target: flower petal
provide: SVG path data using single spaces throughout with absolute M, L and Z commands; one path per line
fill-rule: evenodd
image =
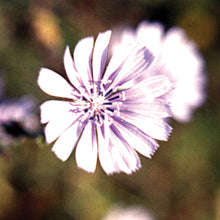
M 51 143 L 52 142 L 56 139 L 68 128 L 73 124 L 75 120 L 78 120 L 79 116 L 80 115 L 70 112 L 66 112 L 68 113 L 63 113 L 62 115 L 58 115 L 58 117 L 54 118 L 50 121 L 48 123 L 45 127 L 45 136 L 47 143 Z
M 120 135 L 115 135 L 111 130 L 111 140 L 110 137 L 110 128 L 105 126 L 105 130 L 97 129 L 98 133 L 99 153 L 99 157 L 100 163 L 103 169 L 108 175 L 111 174 L 115 173 L 124 172 L 128 174 L 130 174 L 140 168 L 140 161 L 138 156 L 133 150 L 127 143 L 124 138 L 120 139 Z M 121 130 L 119 131 L 114 125 L 114 130 L 120 134 Z
M 138 25 L 137 32 L 137 38 L 138 42 L 146 46 L 153 54 L 154 55 L 158 55 L 159 51 L 160 53 L 161 46 L 161 42 L 164 30 L 163 26 L 159 23 L 155 22 L 153 23 L 149 23 L 145 21 L 143 21 Z
M 137 151 L 146 157 L 151 158 L 151 157 L 159 146 L 157 142 L 153 139 L 147 135 L 143 133 L 137 128 L 136 128 L 132 125 L 128 123 L 123 120 L 116 117 L 114 121 L 115 126 L 117 126 L 125 140 Z
M 151 93 L 152 97 L 159 97 L 165 94 L 171 90 L 173 86 L 173 85 L 168 78 L 168 77 L 162 75 L 159 75 L 151 77 L 146 80 L 145 80 L 139 84 L 137 84 L 138 89 L 139 88 L 143 86 L 143 88 L 145 88 Z
M 117 170 L 122 171 L 128 174 L 130 174 L 135 171 L 139 169 L 141 167 L 140 160 L 137 154 L 133 148 L 128 143 L 114 124 L 111 124 L 110 129 L 111 127 L 111 137 L 110 141 L 109 150 L 111 152 L 113 163 L 117 166 Z
M 108 47 L 111 35 L 111 31 L 110 30 L 103 33 L 99 33 L 95 43 L 93 55 L 93 80 L 96 81 L 100 81 L 103 71 L 105 67 L 107 56 L 108 51 Z
M 79 167 L 89 172 L 94 172 L 96 168 L 97 158 L 97 142 L 96 137 L 95 124 L 91 122 L 88 122 L 85 126 L 85 127 L 82 133 L 79 141 L 77 145 L 76 152 L 75 157 L 76 155 L 76 162 L 78 166 Z
M 50 120 L 59 116 L 60 115 L 69 111 L 71 106 L 69 102 L 65 101 L 51 100 L 45 102 L 40 106 L 41 114 L 41 123 L 46 123 L 50 121 Z
M 149 50 L 142 46 L 137 44 L 133 49 L 129 55 L 121 65 L 113 72 L 109 73 L 109 67 L 111 70 L 111 60 L 104 76 L 104 82 L 110 81 L 112 82 L 109 88 L 110 89 L 117 86 L 121 86 L 126 83 L 139 77 L 141 73 L 143 73 L 153 61 L 153 57 L 151 52 Z M 129 84 L 129 88 L 133 86 L 133 84 Z
M 70 52 L 69 46 L 67 46 L 64 53 L 64 66 L 68 77 L 70 81 L 75 88 L 79 88 L 81 86 L 79 73 L 76 71 L 74 62 Z
M 173 85 L 170 81 L 167 76 L 159 75 L 155 76 L 153 76 L 145 79 L 145 80 L 141 82 L 136 84 L 136 85 L 125 91 L 125 96 L 126 96 L 128 100 L 139 100 L 137 99 L 147 98 L 149 101 L 161 96 L 165 94 L 170 91 L 173 87 Z
M 135 42 L 135 36 L 130 31 L 126 30 L 126 34 L 123 37 L 123 41 L 119 43 L 117 42 L 113 42 L 112 47 L 110 47 L 111 51 L 110 52 L 112 55 L 109 63 L 103 77 L 104 81 L 107 81 L 114 72 L 116 72 L 117 69 L 121 67 L 123 63 L 128 57 L 132 52 L 134 48 Z
M 143 115 L 136 114 L 132 112 L 128 112 L 124 111 L 126 112 L 120 112 L 120 117 L 124 120 L 130 123 L 135 126 L 141 130 L 146 134 L 158 140 L 168 141 L 167 140 L 172 130 L 172 128 L 163 120 L 159 118 L 153 117 L 141 116 Z
M 84 84 L 84 85 L 87 89 L 90 87 L 92 79 L 91 70 L 91 61 L 92 53 L 93 49 L 94 39 L 93 37 L 88 37 L 79 41 L 75 48 L 74 53 L 74 58 L 76 70 L 77 70 Z
M 149 101 L 145 99 L 143 100 L 138 100 L 140 101 L 132 100 L 125 100 L 120 106 L 120 111 L 128 111 L 132 112 L 145 116 L 151 117 L 166 118 L 171 116 L 171 112 L 170 108 L 166 102 L 166 101 L 159 99 L 155 101 L 151 102 L 146 102 Z
M 38 78 L 38 84 L 43 91 L 48 94 L 54 96 L 59 97 L 68 98 L 72 99 L 73 97 L 72 93 L 74 92 L 74 88 L 62 77 L 53 71 L 49 69 L 45 68 L 41 68 Z
M 81 131 L 79 128 L 79 121 L 77 121 L 72 125 L 66 130 L 65 130 L 57 140 L 52 148 L 52 150 L 56 155 L 57 157 L 63 161 L 67 160 L 75 147 L 80 135 Z
M 105 172 L 109 175 L 109 174 L 118 173 L 120 172 L 117 165 L 114 160 L 114 157 L 113 157 L 110 145 L 110 130 L 108 120 L 105 120 L 105 121 L 102 126 L 103 127 L 97 127 L 98 140 L 99 158 L 100 164 Z
M 161 58 L 166 65 L 167 75 L 175 80 L 175 89 L 167 96 L 172 105 L 173 115 L 175 119 L 182 122 L 186 122 L 190 120 L 193 112 L 198 107 L 204 102 L 205 98 L 205 94 L 204 90 L 205 86 L 204 61 L 198 50 L 196 46 L 193 42 L 189 40 L 183 30 L 179 28 L 171 28 L 167 33 L 164 38 L 163 45 L 161 53 Z

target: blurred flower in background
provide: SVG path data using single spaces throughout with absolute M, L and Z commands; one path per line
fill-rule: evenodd
M 154 220 L 155 218 L 151 215 L 147 209 L 142 206 L 138 205 L 134 206 L 124 206 L 120 205 L 116 206 L 115 204 L 107 213 L 106 216 L 101 219 L 104 220 Z
M 196 44 L 189 40 L 188 39 L 183 29 L 176 27 L 171 28 L 165 33 L 163 25 L 159 23 L 152 23 L 145 21 L 140 23 L 136 31 L 128 28 L 123 31 L 122 35 L 119 35 L 119 47 L 117 43 L 113 44 L 113 50 L 118 50 L 126 52 L 129 48 L 128 45 L 132 45 L 133 41 L 138 41 L 141 45 L 145 45 L 153 54 L 155 58 L 151 66 L 146 70 L 145 74 L 152 76 L 160 74 L 165 75 L 174 83 L 174 89 L 165 95 L 167 99 L 171 104 L 173 117 L 180 122 L 186 122 L 190 120 L 195 109 L 196 109 L 203 104 L 206 96 L 205 93 L 205 88 L 206 76 L 204 72 L 204 61 L 197 48 Z
M 36 136 L 40 129 L 38 118 L 36 114 L 37 107 L 37 103 L 35 99 L 28 95 L 23 96 L 19 99 L 13 100 L 5 96 L 5 87 L 4 82 L 0 75 L 0 144 L 1 146 L 12 144 L 15 138 L 24 136 L 28 137 L 32 137 Z
M 28 96 L 24 96 L 14 101 L 8 99 L 0 101 L 0 143 L 3 145 L 7 145 L 12 143 L 14 139 L 15 138 L 24 136 L 29 137 L 34 137 L 37 133 L 39 131 L 39 127 L 38 118 L 36 115 L 37 104 L 36 102 L 32 97 Z
M 54 72 L 46 68 L 42 68 L 39 74 L 38 83 L 41 89 L 48 94 L 54 96 L 68 99 L 71 101 L 63 101 L 53 100 L 45 102 L 41 106 L 41 123 L 47 123 L 45 130 L 46 141 L 49 143 L 56 141 L 52 149 L 58 157 L 64 161 L 68 159 L 76 144 L 76 162 L 79 167 L 89 172 L 94 172 L 96 168 L 97 154 L 102 167 L 107 174 L 111 174 L 117 172 L 124 172 L 129 174 L 137 170 L 141 167 L 140 161 L 136 151 L 147 157 L 151 157 L 159 146 L 155 139 L 166 141 L 172 129 L 164 120 L 170 116 L 169 106 L 166 101 L 160 98 L 172 89 L 172 84 L 167 77 L 162 75 L 141 77 L 141 80 L 138 79 L 152 62 L 153 58 L 151 53 L 144 47 L 134 43 L 125 57 L 120 53 L 113 54 L 105 71 L 105 68 L 111 31 L 107 31 L 98 35 L 93 51 L 93 37 L 83 38 L 76 46 L 74 53 L 74 62 L 67 46 L 64 56 L 64 65 L 71 85 L 63 78 Z

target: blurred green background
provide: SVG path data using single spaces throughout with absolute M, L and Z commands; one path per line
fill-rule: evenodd
M 5 153 L 0 156 L 0 219 L 46 219 L 67 219 L 92 220 L 101 219 L 113 205 L 121 204 L 125 206 L 140 205 L 146 208 L 156 219 L 183 220 L 187 219 L 203 220 L 220 219 L 220 107 L 220 34 L 219 30 L 220 18 L 220 2 L 215 0 L 90 0 L 0 0 L 0 71 L 5 83 L 5 97 L 17 98 L 27 94 L 31 95 L 37 99 L 39 104 L 49 98 L 38 87 L 36 81 L 39 69 L 43 66 L 64 74 L 64 70 L 62 61 L 64 49 L 67 44 L 73 49 L 78 40 L 89 35 L 97 36 L 98 32 L 122 26 L 130 26 L 135 28 L 141 20 L 160 21 L 167 27 L 178 26 L 184 28 L 190 38 L 197 43 L 200 50 L 206 61 L 206 69 L 208 77 L 207 94 L 207 101 L 201 108 L 196 111 L 191 122 L 182 124 L 172 121 L 173 133 L 167 143 L 160 142 L 160 148 L 151 161 L 141 156 L 142 168 L 136 173 L 132 175 L 119 174 L 107 176 L 98 165 L 95 174 L 89 174 L 77 168 L 75 164 L 74 153 L 67 162 L 63 163 L 50 151 L 51 147 L 45 144 L 42 137 L 37 139 L 24 138 L 5 149 Z

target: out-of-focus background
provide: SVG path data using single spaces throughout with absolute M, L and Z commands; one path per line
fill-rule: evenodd
M 62 219 L 92 220 L 103 219 L 113 209 L 119 210 L 125 208 L 125 213 L 129 213 L 129 207 L 140 207 L 155 219 L 183 220 L 187 219 L 200 220 L 220 219 L 220 98 L 220 13 L 220 2 L 215 0 L 95 0 L 0 0 L 0 104 L 10 101 L 19 100 L 23 97 L 34 100 L 37 104 L 35 117 L 39 117 L 38 105 L 48 98 L 38 87 L 36 81 L 39 69 L 44 66 L 64 75 L 63 60 L 63 54 L 66 44 L 70 45 L 72 52 L 79 39 L 91 35 L 97 36 L 100 31 L 128 26 L 135 28 L 143 20 L 162 22 L 167 29 L 173 26 L 183 27 L 190 39 L 197 43 L 198 47 L 206 62 L 206 70 L 208 78 L 206 103 L 196 111 L 192 120 L 184 124 L 172 121 L 173 133 L 167 143 L 161 142 L 160 147 L 155 156 L 150 160 L 141 156 L 142 169 L 132 175 L 119 174 L 107 176 L 98 165 L 95 174 L 89 174 L 77 168 L 73 154 L 67 162 L 63 163 L 50 151 L 52 145 L 46 145 L 42 135 L 26 134 L 18 124 L 6 124 L 1 132 L 6 131 L 15 138 L 0 144 L 0 219 L 8 220 L 19 219 L 43 219 L 47 220 Z M 23 102 L 19 102 L 15 108 L 15 112 Z

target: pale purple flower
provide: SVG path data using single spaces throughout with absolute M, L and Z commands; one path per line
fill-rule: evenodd
M 1 101 L 0 104 L 0 143 L 4 145 L 12 144 L 12 141 L 13 143 L 15 137 L 24 136 L 31 136 L 39 130 L 39 124 L 38 119 L 35 113 L 36 108 L 37 106 L 36 102 L 32 97 L 28 96 L 24 96 L 16 100 L 12 100 L 6 99 Z
M 107 31 L 98 35 L 95 44 L 93 37 L 88 37 L 81 40 L 76 46 L 72 58 L 68 45 L 64 54 L 64 64 L 68 81 L 56 73 L 49 69 L 43 68 L 39 71 L 38 83 L 41 89 L 48 94 L 57 97 L 65 98 L 65 100 L 52 100 L 44 102 L 41 106 L 41 122 L 46 124 L 45 129 L 45 135 L 47 143 L 51 143 L 56 141 L 52 148 L 57 157 L 64 161 L 68 159 L 75 147 L 76 149 L 75 154 L 77 166 L 89 172 L 94 172 L 96 168 L 97 158 L 105 172 L 109 174 L 116 172 L 124 172 L 129 174 L 137 170 L 141 167 L 140 161 L 136 151 L 149 158 L 153 155 L 159 144 L 154 139 L 166 141 L 171 131 L 171 127 L 165 122 L 165 118 L 170 117 L 169 106 L 161 97 L 171 89 L 172 85 L 166 76 L 159 75 L 151 77 L 146 76 L 140 81 L 137 80 L 153 61 L 153 56 L 146 48 L 138 44 L 133 44 L 126 56 L 122 57 L 115 52 L 111 58 L 106 68 L 106 64 L 108 48 L 111 35 L 111 31 Z
M 120 48 L 116 42 L 116 50 L 124 51 L 132 45 L 134 41 L 138 41 L 141 44 L 146 46 L 153 54 L 155 58 L 153 62 L 147 70 L 145 74 L 153 76 L 160 74 L 165 75 L 174 83 L 175 88 L 166 95 L 167 100 L 171 103 L 172 115 L 175 119 L 181 122 L 186 122 L 190 120 L 195 109 L 202 105 L 205 99 L 205 94 L 204 90 L 206 80 L 206 76 L 204 72 L 204 61 L 197 48 L 195 43 L 189 40 L 188 39 L 183 29 L 175 27 L 170 29 L 165 33 L 164 28 L 161 23 L 150 23 L 145 21 L 140 23 L 136 31 L 128 28 L 124 30 L 122 35 L 119 36 Z

